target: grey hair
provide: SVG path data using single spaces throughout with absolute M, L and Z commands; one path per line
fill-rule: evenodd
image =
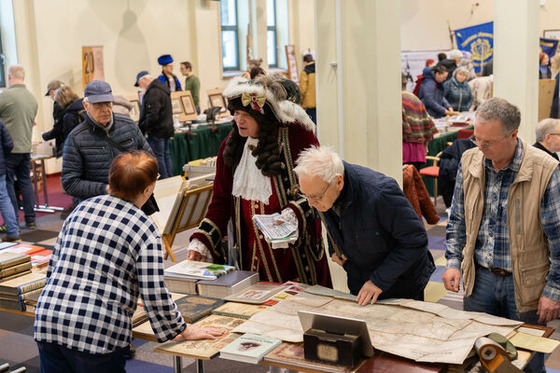
M 556 130 L 560 125 L 560 119 L 547 118 L 542 120 L 538 123 L 538 124 L 536 128 L 536 140 L 540 142 L 544 140 L 546 135 L 555 132 Z
M 299 178 L 302 175 L 306 175 L 311 177 L 318 176 L 329 184 L 333 183 L 337 175 L 341 175 L 344 176 L 344 166 L 341 158 L 332 148 L 324 146 L 319 147 L 313 146 L 306 149 L 300 153 L 294 171 Z
M 15 79 L 24 80 L 25 75 L 25 71 L 23 67 L 20 65 L 12 65 L 9 67 L 8 74 L 8 75 Z
M 455 77 L 460 73 L 462 73 L 466 75 L 467 77 L 468 78 L 470 74 L 469 70 L 465 67 L 463 66 L 459 66 L 461 67 L 458 67 L 454 70 L 453 75 Z
M 494 97 L 484 102 L 477 110 L 475 122 L 477 122 L 479 118 L 485 120 L 499 120 L 502 124 L 504 133 L 509 133 L 519 128 L 521 118 L 521 114 L 519 110 L 516 106 L 501 98 Z

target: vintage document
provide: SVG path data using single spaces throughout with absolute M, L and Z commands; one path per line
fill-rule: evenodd
M 297 312 L 303 310 L 336 316 L 350 317 L 366 321 L 373 347 L 380 350 L 421 362 L 461 364 L 470 352 L 477 338 L 493 332 L 506 335 L 519 326 L 520 322 L 483 314 L 453 310 L 444 305 L 410 300 L 394 299 L 379 302 L 373 305 L 361 306 L 354 302 L 327 296 L 320 296 L 316 290 L 313 295 L 306 292 L 294 296 L 252 316 L 247 322 L 234 329 L 235 332 L 246 333 L 248 332 L 282 339 L 288 342 L 303 342 L 303 333 Z

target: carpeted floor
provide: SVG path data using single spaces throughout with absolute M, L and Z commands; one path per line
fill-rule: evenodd
M 0 364 L 6 362 L 11 364 L 12 369 L 22 366 L 26 367 L 28 372 L 33 373 L 40 372 L 36 345 L 33 339 L 33 317 L 6 312 L 0 312 Z M 426 226 L 429 236 L 429 248 L 434 257 L 437 267 L 425 292 L 426 301 L 441 303 L 456 309 L 462 309 L 462 294 L 449 293 L 443 287 L 441 276 L 445 268 L 444 252 L 445 248 L 445 233 L 446 215 L 441 197 L 437 207 L 441 217 L 439 224 Z M 172 372 L 172 357 L 168 355 L 153 353 L 154 343 L 135 339 L 133 343 L 137 350 L 135 358 L 127 362 L 127 369 L 128 373 Z M 47 247 L 53 246 L 63 222 L 59 212 L 53 214 L 37 214 L 37 230 L 21 230 L 21 236 L 24 241 Z M 269 369 L 263 366 L 246 364 L 220 359 L 213 359 L 204 363 L 205 372 L 251 373 L 265 372 Z M 61 192 L 59 176 L 48 177 L 49 204 L 66 207 L 71 204 L 71 198 Z M 179 261 L 186 258 L 186 251 L 184 247 L 191 232 L 187 231 L 179 234 L 175 240 L 173 251 Z M 560 372 L 560 351 L 554 353 L 549 356 L 546 363 L 548 372 Z M 195 372 L 196 368 L 193 359 L 183 359 L 184 372 Z M 557 320 L 548 325 L 560 330 L 560 324 Z M 553 337 L 560 340 L 560 333 L 556 332 Z M 172 265 L 168 259 L 165 265 Z

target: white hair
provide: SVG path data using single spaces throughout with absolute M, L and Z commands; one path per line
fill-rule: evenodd
M 13 78 L 16 79 L 21 80 L 23 81 L 25 76 L 25 72 L 23 67 L 20 65 L 11 65 L 8 70 L 8 75 Z
M 337 175 L 344 175 L 344 166 L 341 158 L 332 148 L 323 146 L 319 147 L 313 146 L 308 148 L 300 153 L 294 171 L 299 178 L 302 175 L 306 175 L 311 177 L 318 176 L 326 182 L 332 185 Z
M 546 135 L 555 132 L 560 124 L 560 119 L 547 118 L 542 120 L 538 123 L 538 124 L 536 128 L 536 140 L 540 142 L 544 141 Z

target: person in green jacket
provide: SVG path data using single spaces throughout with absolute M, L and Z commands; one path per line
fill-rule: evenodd
M 190 91 L 192 95 L 198 115 L 200 113 L 199 97 L 200 87 L 200 81 L 198 77 L 193 74 L 192 69 L 192 64 L 186 60 L 185 62 L 181 62 L 180 70 L 182 74 L 186 77 L 185 82 L 184 89 Z

